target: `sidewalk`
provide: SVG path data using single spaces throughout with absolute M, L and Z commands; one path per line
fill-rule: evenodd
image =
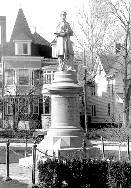
M 21 148 L 26 146 L 26 143 L 10 143 L 10 147 L 16 147 Z M 6 146 L 6 142 L 4 143 L 0 143 L 0 147 L 5 147 Z M 33 144 L 34 143 L 27 143 L 27 146 L 31 148 L 32 148 Z
M 22 167 L 18 165 L 20 164 L 16 163 L 12 163 L 11 165 L 10 163 L 10 178 L 13 180 L 9 182 L 4 182 L 5 186 L 1 187 L 3 185 L 1 181 L 0 182 L 0 188 L 7 188 L 9 187 L 5 187 L 9 184 L 10 186 L 9 188 L 30 188 L 32 185 L 32 169 L 30 168 Z M 0 164 L 0 177 L 5 178 L 6 176 L 6 164 Z M 38 171 L 36 171 L 36 184 L 38 181 Z M 11 187 L 12 186 L 14 187 Z

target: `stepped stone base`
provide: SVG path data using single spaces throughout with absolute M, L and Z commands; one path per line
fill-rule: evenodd
M 81 136 L 73 136 L 53 137 L 45 136 L 45 138 L 37 145 L 37 149 L 38 149 L 36 153 L 36 163 L 41 160 L 44 162 L 47 158 L 44 156 L 48 155 L 51 159 L 55 153 L 55 155 L 56 159 L 59 155 L 59 152 L 63 150 L 69 151 L 78 150 L 82 150 L 83 137 Z M 27 167 L 31 167 L 33 163 L 33 159 L 32 156 L 28 157 L 19 159 L 19 165 L 22 166 Z
M 55 156 L 58 157 L 58 153 L 61 149 L 65 149 L 67 150 L 73 148 L 82 148 L 82 144 L 83 140 L 82 134 L 81 136 L 57 136 L 51 137 L 47 135 L 44 140 L 42 140 L 40 144 L 38 144 L 37 148 L 41 151 L 45 153 L 46 151 L 47 153 L 47 155 L 53 156 L 53 152 L 55 152 Z M 37 154 L 40 155 L 40 152 Z

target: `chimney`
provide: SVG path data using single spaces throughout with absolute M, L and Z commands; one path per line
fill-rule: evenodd
M 121 43 L 116 43 L 115 45 L 116 49 L 114 50 L 116 50 L 116 54 L 120 52 L 121 50 Z
M 0 16 L 0 20 L 1 32 L 1 37 L 0 35 L 1 39 L 1 43 L 3 46 L 6 42 L 6 16 Z

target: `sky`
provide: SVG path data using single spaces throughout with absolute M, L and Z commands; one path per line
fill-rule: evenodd
M 6 24 L 7 30 L 6 28 L 7 37 L 7 41 L 11 40 L 10 39 L 11 33 L 13 29 L 17 15 L 19 8 L 22 8 L 32 33 L 35 31 L 35 27 L 36 27 L 36 31 L 47 40 L 50 42 L 54 39 L 55 35 L 54 34 L 58 22 L 60 17 L 60 12 L 62 11 L 66 11 L 67 13 L 67 21 L 72 22 L 74 22 L 76 18 L 76 15 L 82 3 L 82 0 L 0 0 L 0 16 L 6 16 Z

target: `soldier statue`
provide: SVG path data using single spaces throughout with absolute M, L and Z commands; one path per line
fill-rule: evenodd
M 72 69 L 73 60 L 74 54 L 71 39 L 70 41 L 70 36 L 74 35 L 73 34 L 73 32 L 69 24 L 66 20 L 66 17 L 67 13 L 63 11 L 62 10 L 60 17 L 61 15 L 61 20 L 58 24 L 55 34 L 56 34 L 56 39 L 57 53 L 59 65 L 59 69 L 60 71 Z

